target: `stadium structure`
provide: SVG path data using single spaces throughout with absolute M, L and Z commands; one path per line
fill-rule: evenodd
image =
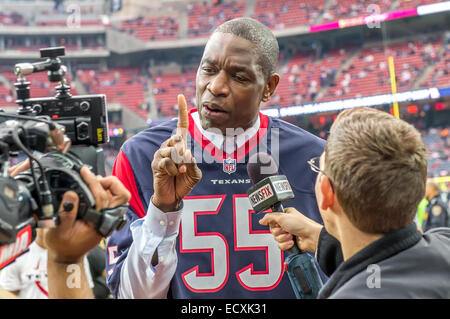
M 66 55 L 62 60 L 67 67 L 73 94 L 105 93 L 108 103 L 111 143 L 106 147 L 107 163 L 111 167 L 118 149 L 125 139 L 139 131 L 164 119 L 176 116 L 176 97 L 180 92 L 186 95 L 190 107 L 195 107 L 195 76 L 205 42 L 216 26 L 231 18 L 247 16 L 257 19 L 272 29 L 280 44 L 280 56 L 278 69 L 281 79 L 275 95 L 261 108 L 265 114 L 282 118 L 324 138 L 332 122 L 341 110 L 361 106 L 380 108 L 412 123 L 420 130 L 429 152 L 429 175 L 439 181 L 444 189 L 450 186 L 450 131 L 450 1 L 422 0 L 313 0 L 309 1 L 289 0 L 273 1 L 263 0 L 233 1 L 159 0 L 95 0 L 91 1 L 35 0 L 8 1 L 0 0 L 0 107 L 11 112 L 16 109 L 13 67 L 15 63 L 39 60 L 39 48 L 54 46 L 66 46 Z M 54 83 L 49 83 L 44 72 L 26 77 L 31 83 L 31 97 L 54 96 Z

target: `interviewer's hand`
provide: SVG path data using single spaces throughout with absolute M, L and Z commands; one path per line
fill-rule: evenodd
M 48 248 L 48 258 L 55 262 L 68 264 L 80 262 L 84 255 L 97 245 L 102 238 L 94 228 L 91 222 L 79 219 L 76 220 L 79 202 L 79 197 L 74 191 L 67 191 L 64 195 L 58 212 L 60 223 L 57 227 L 50 228 L 45 235 L 45 241 Z M 125 204 L 132 197 L 128 191 L 116 177 L 112 176 L 107 177 L 95 176 L 87 167 L 83 167 L 80 172 L 83 179 L 90 189 L 96 201 L 96 209 L 99 211 L 104 208 L 110 208 Z
M 153 204 L 160 209 L 165 212 L 177 210 L 184 196 L 186 196 L 201 179 L 202 173 L 196 164 L 195 159 L 187 148 L 187 135 L 189 124 L 187 110 L 187 104 L 184 96 L 180 94 L 178 97 L 178 122 L 176 134 L 163 142 L 159 150 L 154 154 L 154 158 L 151 165 L 154 179 L 154 194 L 152 200 Z
M 271 233 L 272 233 L 276 241 L 278 241 L 278 245 L 281 250 L 286 250 L 290 248 L 294 245 L 293 237 L 292 235 L 296 236 L 298 248 L 303 251 L 315 252 L 317 248 L 318 239 L 323 226 L 302 214 L 294 208 L 289 207 L 284 209 L 284 213 L 268 213 L 258 222 L 262 225 L 269 225 Z

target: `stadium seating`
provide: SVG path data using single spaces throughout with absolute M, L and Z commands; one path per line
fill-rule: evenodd
M 293 105 L 298 105 L 313 100 L 321 87 L 326 81 L 330 81 L 345 59 L 347 59 L 349 54 L 347 50 L 336 50 L 326 54 L 322 59 L 317 59 L 311 54 L 307 54 L 301 53 L 294 56 L 287 65 L 283 66 L 279 71 L 281 78 L 276 94 L 279 95 L 279 99 L 275 96 L 270 103 L 275 103 L 279 107 L 283 107 Z
M 49 82 L 46 72 L 38 72 L 25 77 L 29 83 L 30 81 L 30 97 L 32 98 L 54 96 L 55 94 L 55 88 L 59 83 L 55 83 Z M 17 78 L 12 72 L 12 66 L 8 68 L 2 68 L 2 76 L 9 82 L 15 95 L 15 89 L 14 84 Z M 5 94 L 4 98 L 1 100 L 0 105 L 11 106 L 15 105 L 15 98 L 13 95 L 13 101 L 9 101 L 10 103 L 5 104 L 8 100 L 5 96 L 11 96 L 11 91 L 4 86 L 0 86 L 0 97 Z M 79 94 L 75 86 L 71 81 L 71 77 L 70 74 L 66 74 L 66 78 L 69 84 L 72 86 L 70 92 L 74 95 Z
M 448 128 L 444 129 L 432 128 L 427 131 L 422 132 L 422 137 L 427 149 L 428 159 L 429 176 L 431 177 L 448 176 L 450 173 L 450 137 L 448 134 Z
M 313 52 L 309 55 L 299 54 L 280 67 L 281 80 L 275 95 L 263 107 L 282 107 L 316 101 L 326 101 L 386 93 L 391 92 L 388 68 L 388 56 L 394 56 L 398 91 L 405 91 L 410 89 L 426 65 L 436 64 L 428 75 L 421 83 L 422 87 L 449 85 L 448 49 L 442 57 L 436 54 L 443 41 L 436 41 L 430 44 L 416 39 L 386 46 L 382 45 L 363 48 L 335 79 L 334 75 L 357 48 L 346 48 L 327 53 L 321 58 L 315 57 Z M 187 14 L 187 38 L 207 37 L 217 25 L 231 18 L 247 15 L 257 18 L 272 29 L 279 29 L 311 24 L 320 21 L 328 21 L 365 15 L 378 11 L 400 10 L 438 1 L 428 0 L 416 0 L 392 2 L 387 0 L 314 0 L 307 2 L 296 0 L 285 0 L 279 1 L 257 0 L 250 13 L 247 1 L 225 0 L 219 4 L 203 1 L 193 1 L 187 5 L 188 11 L 168 16 L 139 17 L 121 21 L 119 30 L 144 41 L 175 40 L 179 38 L 178 15 Z M 165 74 L 151 79 L 141 75 L 136 69 L 113 69 L 100 72 L 91 78 L 89 70 L 80 77 L 90 93 L 106 93 L 109 100 L 119 102 L 145 117 L 147 109 L 140 107 L 145 103 L 146 83 L 152 80 L 153 92 L 147 92 L 155 98 L 160 115 L 169 117 L 176 114 L 176 104 L 173 98 L 182 91 L 193 106 L 195 71 Z M 48 96 L 52 88 L 47 87 L 46 74 L 40 74 L 29 78 L 36 82 L 32 87 L 32 95 Z M 20 12 L 1 12 L 0 17 L 0 25 L 23 25 L 27 23 Z M 71 42 L 65 45 L 67 50 L 74 51 L 87 48 L 94 49 L 100 46 L 82 41 L 82 47 Z M 66 21 L 52 18 L 48 21 L 36 21 L 36 25 L 49 25 L 62 26 Z M 37 50 L 36 46 L 28 46 L 15 44 L 6 48 L 8 50 L 28 51 Z M 101 24 L 100 19 L 82 19 L 82 26 Z M 92 17 L 93 9 L 86 7 L 82 13 Z M 10 91 L 3 85 L 0 89 L 0 94 L 4 96 Z M 37 14 L 42 17 L 45 11 Z M 16 80 L 4 75 L 11 81 Z M 120 80 L 116 81 L 116 72 Z
M 391 93 L 391 86 L 389 74 L 388 60 L 389 56 L 393 56 L 394 60 L 397 88 L 398 92 L 409 90 L 425 66 L 432 60 L 436 59 L 435 53 L 443 43 L 439 41 L 432 43 L 425 43 L 421 40 L 414 40 L 416 41 L 403 42 L 386 46 L 377 46 L 363 49 L 354 59 L 352 63 L 336 80 L 336 87 L 328 89 L 325 96 L 322 100 L 325 101 L 336 99 L 340 99 L 387 93 Z
M 50 13 L 40 12 L 36 12 L 43 16 L 37 18 L 33 18 L 32 20 L 25 18 L 24 15 L 19 12 L 0 12 L 0 26 L 36 26 L 40 27 L 45 26 L 62 27 L 67 26 L 72 23 L 78 23 L 79 21 L 81 27 L 86 26 L 100 26 L 104 24 L 101 19 L 95 16 L 91 15 L 87 17 L 80 13 L 80 19 L 78 20 L 73 19 L 70 15 L 66 14 L 62 14 L 55 12 Z M 45 19 L 45 14 L 53 15 L 52 19 Z
M 311 54 L 297 54 L 285 64 L 279 67 L 278 73 L 282 76 L 274 97 L 262 107 L 264 108 L 297 105 L 313 101 L 327 101 L 371 95 L 390 93 L 391 89 L 388 66 L 388 56 L 393 55 L 397 80 L 397 91 L 401 92 L 409 90 L 426 65 L 437 59 L 433 53 L 437 51 L 442 44 L 442 40 L 426 44 L 421 40 L 415 40 L 392 44 L 386 47 L 381 45 L 369 48 L 362 49 L 349 66 L 335 79 L 333 75 L 356 49 L 349 48 L 337 50 L 328 53 L 320 59 L 316 58 Z M 182 74 L 178 73 L 167 74 L 153 79 L 154 97 L 163 116 L 172 116 L 176 113 L 174 96 L 180 92 L 179 86 L 188 88 L 186 96 L 193 97 L 195 93 L 193 87 L 195 79 L 195 72 Z M 448 85 L 449 73 L 445 71 L 448 64 L 448 58 L 442 57 L 436 66 L 436 70 L 429 77 L 429 83 L 434 86 Z M 315 99 L 316 95 L 324 85 L 326 90 L 322 98 Z M 432 51 L 428 55 L 426 47 Z
M 226 21 L 235 18 L 244 16 L 246 5 L 246 1 L 225 1 L 220 5 L 215 5 L 207 3 L 203 3 L 195 2 L 190 4 L 188 14 L 188 38 L 206 37 L 209 36 L 216 27 Z
M 323 16 L 325 22 L 334 21 L 345 18 L 351 18 L 363 16 L 367 16 L 373 14 L 377 14 L 387 12 L 391 4 L 391 1 L 385 0 L 380 0 L 376 1 L 370 0 L 334 0 L 328 9 Z
M 310 25 L 320 21 L 328 22 L 346 18 L 350 18 L 396 10 L 402 10 L 414 8 L 419 5 L 440 2 L 436 0 L 401 0 L 397 3 L 387 0 L 312 0 L 307 2 L 299 0 L 284 0 L 280 1 L 262 0 L 256 1 L 253 12 L 246 12 L 247 5 L 246 1 L 226 0 L 217 5 L 206 1 L 193 1 L 188 4 L 188 13 L 180 12 L 172 16 L 154 16 L 150 17 L 142 16 L 132 19 L 124 19 L 118 29 L 144 41 L 175 40 L 179 38 L 179 15 L 187 14 L 188 26 L 187 38 L 206 37 L 220 24 L 230 19 L 247 15 L 259 20 L 272 29 L 281 29 L 299 26 Z M 27 25 L 48 26 L 66 26 L 67 13 L 54 10 L 50 12 L 46 11 L 36 12 L 38 20 L 31 22 L 20 12 L 0 12 L 0 25 L 9 26 Z M 81 26 L 88 26 L 103 25 L 102 20 L 94 16 L 98 8 L 84 6 L 81 12 Z M 49 14 L 61 15 L 61 19 L 42 19 L 42 17 Z
M 398 10 L 402 10 L 416 8 L 417 6 L 434 3 L 440 2 L 442 1 L 430 0 L 400 0 L 396 9 Z
M 153 92 L 160 115 L 164 117 L 172 117 L 177 115 L 177 101 L 176 99 L 177 95 L 181 93 L 185 95 L 189 108 L 194 107 L 195 89 L 195 84 L 196 70 L 192 70 L 180 73 L 171 73 L 158 75 L 152 78 Z
M 272 29 L 281 29 L 310 24 L 322 14 L 326 0 L 314 0 L 306 2 L 300 0 L 278 1 L 261 0 L 256 3 L 253 18 L 257 19 Z
M 1 107 L 10 106 L 15 106 L 15 99 L 13 93 L 10 88 L 7 87 L 4 83 L 0 83 L 0 109 Z
M 126 32 L 131 35 L 136 37 L 144 41 L 167 40 L 173 40 L 178 39 L 178 23 L 176 17 L 137 17 L 139 18 L 124 20 L 118 31 Z
M 142 107 L 145 103 L 145 96 L 144 96 L 147 84 L 147 79 L 141 75 L 138 68 L 113 68 L 115 69 L 103 70 L 81 70 L 77 72 L 77 77 L 82 83 L 89 94 L 106 94 L 108 103 L 119 103 L 126 107 L 127 107 L 145 119 L 147 118 L 147 110 Z
M 429 74 L 424 83 L 422 83 L 422 87 L 434 87 L 447 86 L 450 82 L 450 73 L 449 75 L 450 67 L 450 46 L 447 44 L 443 52 L 443 56 L 439 57 L 439 61 L 435 65 L 433 71 Z
M 26 24 L 25 20 L 22 15 L 16 12 L 0 12 L 0 25 L 5 26 L 24 25 Z

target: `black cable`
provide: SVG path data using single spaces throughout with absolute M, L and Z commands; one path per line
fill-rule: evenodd
M 18 130 L 12 130 L 11 135 L 13 140 L 20 149 L 29 157 L 30 161 L 30 168 L 33 180 L 34 181 L 41 205 L 42 208 L 42 201 L 46 206 L 52 202 L 51 194 L 42 166 L 38 159 L 34 157 L 32 153 L 24 146 L 20 139 L 18 134 Z M 40 185 L 37 180 L 34 170 L 33 161 L 37 163 L 41 174 L 42 186 L 43 190 L 40 189 Z M 26 133 L 26 129 L 25 131 L 21 125 L 22 131 Z
M 17 132 L 17 130 L 13 130 L 11 133 L 12 138 L 15 143 L 28 157 L 30 161 L 30 168 L 33 178 L 34 183 L 37 187 L 38 193 L 40 196 L 40 192 L 37 182 L 36 184 L 36 180 L 35 173 L 33 167 L 33 160 L 37 163 L 41 173 L 41 176 L 43 176 L 43 169 L 40 163 L 27 148 L 28 147 L 25 147 L 21 141 Z M 24 132 L 26 132 L 23 128 L 24 127 L 20 126 Z
M 0 161 L 2 164 L 8 161 L 9 156 L 9 146 L 8 144 L 3 142 L 4 141 L 0 141 Z
M 30 159 L 31 160 L 33 160 L 37 162 L 42 176 L 44 173 L 44 172 L 40 163 L 37 158 L 35 158 L 31 152 L 24 146 L 20 139 L 18 134 L 18 130 L 13 130 L 12 129 L 11 134 L 13 140 L 16 144 Z M 21 126 L 20 127 L 25 134 L 26 134 L 26 130 Z M 30 162 L 30 166 L 31 168 L 31 164 Z

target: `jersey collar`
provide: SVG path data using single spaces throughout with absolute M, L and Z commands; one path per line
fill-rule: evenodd
M 234 142 L 227 141 L 226 152 L 223 150 L 224 140 L 224 136 L 208 130 L 204 130 L 201 125 L 197 109 L 192 109 L 189 113 L 189 131 L 194 140 L 200 144 L 204 150 L 208 151 L 213 156 L 220 161 L 230 158 L 235 159 L 239 161 L 253 149 L 265 135 L 267 131 L 269 118 L 260 112 L 258 117 L 253 126 L 249 128 L 243 133 L 235 137 Z

